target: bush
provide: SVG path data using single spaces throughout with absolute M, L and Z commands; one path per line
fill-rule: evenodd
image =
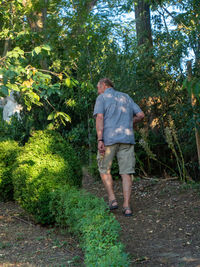
M 13 190 L 12 175 L 13 167 L 17 157 L 18 156 L 20 151 L 20 146 L 19 148 L 18 143 L 12 140 L 3 140 L 5 141 L 0 141 L 0 200 L 3 201 L 13 200 Z
M 119 223 L 115 219 L 114 215 L 109 213 L 106 205 L 103 199 L 99 199 L 92 195 L 82 190 L 71 189 L 67 188 L 62 188 L 58 189 L 51 194 L 50 210 L 58 224 L 63 227 L 70 226 L 71 231 L 75 232 L 80 238 L 82 247 L 85 252 L 85 262 L 86 266 L 99 266 L 103 267 L 112 266 L 122 266 L 124 267 L 129 265 L 128 255 L 123 252 L 123 248 L 122 244 L 118 242 L 119 236 L 118 234 L 120 227 Z
M 25 145 L 22 152 L 17 159 L 16 168 L 13 175 L 14 193 L 15 198 L 24 209 L 32 214 L 37 222 L 46 223 L 52 223 L 54 220 L 49 211 L 50 192 L 52 192 L 57 187 L 66 185 L 73 186 L 81 186 L 82 175 L 80 163 L 72 147 L 58 133 L 51 131 L 36 131 Z

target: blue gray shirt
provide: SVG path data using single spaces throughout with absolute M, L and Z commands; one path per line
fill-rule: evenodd
M 104 115 L 104 122 L 103 137 L 105 146 L 110 145 L 117 143 L 122 143 L 135 144 L 135 141 L 133 127 L 133 117 L 138 113 L 142 111 L 139 106 L 135 103 L 129 95 L 115 90 L 112 88 L 107 88 L 104 93 L 99 95 L 96 100 L 94 111 L 93 115 L 95 116 L 100 113 Z

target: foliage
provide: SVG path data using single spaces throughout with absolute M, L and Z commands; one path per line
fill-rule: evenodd
M 44 223 L 49 223 L 53 220 L 49 212 L 49 208 L 48 204 L 50 199 L 50 193 L 58 186 L 69 184 L 71 186 L 80 186 L 82 177 L 80 163 L 73 149 L 58 133 L 50 131 L 38 131 L 33 133 L 33 135 L 25 145 L 21 153 L 17 159 L 16 168 L 13 174 L 14 194 L 15 200 L 17 200 L 23 208 L 34 215 L 35 220 Z
M 86 266 L 128 266 L 129 264 L 127 256 L 123 251 L 122 244 L 117 241 L 119 237 L 118 235 L 119 225 L 112 214 L 109 214 L 107 207 L 103 199 L 99 199 L 88 193 L 74 189 L 64 188 L 60 188 L 52 193 L 52 201 L 51 199 L 50 209 L 58 225 L 63 227 L 70 226 L 71 230 L 80 236 L 82 246 L 85 252 L 85 262 Z
M 181 148 L 180 147 L 180 146 L 177 135 L 174 125 L 174 123 L 171 119 L 170 124 L 170 126 L 165 128 L 166 141 L 167 141 L 169 147 L 172 151 L 175 156 L 179 173 L 179 176 L 182 181 L 186 181 L 187 179 L 185 164 Z M 176 148 L 177 145 L 177 150 Z
M 2 1 L 0 13 L 0 55 L 0 72 L 3 76 L 0 81 L 0 89 L 2 97 L 8 95 L 11 90 L 20 93 L 17 101 L 24 106 L 22 117 L 22 126 L 18 132 L 19 124 L 13 123 L 11 134 L 18 141 L 22 131 L 20 143 L 25 143 L 32 129 L 56 129 L 76 147 L 84 163 L 91 162 L 91 155 L 96 152 L 95 129 L 92 113 L 96 95 L 95 87 L 98 80 L 103 77 L 110 77 L 115 83 L 116 89 L 129 93 L 145 112 L 146 118 L 145 126 L 149 132 L 149 143 L 153 152 L 158 158 L 162 157 L 162 162 L 177 170 L 176 161 L 172 162 L 173 156 L 167 146 L 164 130 L 167 125 L 167 118 L 170 114 L 175 122 L 178 137 L 184 160 L 190 176 L 197 180 L 199 176 L 194 130 L 194 126 L 199 128 L 199 60 L 200 56 L 199 41 L 199 4 L 197 0 L 170 1 L 166 0 L 159 1 L 149 0 L 144 2 L 151 6 L 151 21 L 153 45 L 149 50 L 143 45 L 138 47 L 134 16 L 132 16 L 135 1 L 108 1 L 104 0 L 96 1 L 38 1 Z M 136 150 L 138 161 L 143 173 L 163 175 L 163 165 L 156 161 L 150 161 L 147 154 L 141 149 Z M 194 58 L 192 65 L 192 81 L 187 80 L 186 61 L 190 58 Z M 198 103 L 191 109 L 190 97 L 193 93 Z M 156 128 L 152 126 L 152 118 L 157 120 Z
M 18 145 L 18 143 L 12 140 L 1 140 L 0 138 L 0 200 L 3 201 L 13 200 L 13 191 L 12 174 L 14 166 L 14 164 L 21 150 L 21 149 Z
M 19 142 L 20 145 L 22 145 L 28 140 L 30 133 L 34 123 L 34 127 L 36 126 L 30 116 L 23 115 L 23 116 L 20 120 L 16 114 L 12 116 L 10 121 L 8 122 L 3 120 L 3 117 L 2 110 L 0 110 L 0 138 L 3 139 L 12 139 Z
M 129 261 L 127 255 L 123 252 L 123 248 L 122 244 L 118 242 L 119 237 L 118 233 L 120 228 L 119 224 L 115 219 L 114 215 L 110 215 L 103 199 L 99 199 L 92 195 L 76 188 L 71 186 L 76 185 L 80 186 L 81 179 L 80 166 L 77 158 L 71 146 L 57 133 L 50 131 L 36 131 L 21 150 L 15 141 L 2 141 L 0 148 L 1 163 L 0 172 L 2 179 L 0 179 L 0 190 L 3 200 L 11 199 L 13 191 L 12 180 L 14 185 L 14 196 L 21 206 L 31 213 L 37 222 L 43 223 L 56 223 L 60 226 L 64 227 L 69 226 L 71 230 L 79 236 L 85 253 L 85 260 L 86 266 L 129 266 Z

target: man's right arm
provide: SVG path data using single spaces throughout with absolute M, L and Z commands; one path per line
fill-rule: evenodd
M 103 140 L 103 136 L 104 120 L 104 115 L 100 113 L 98 113 L 96 117 L 96 128 L 97 136 L 98 140 Z
M 101 155 L 102 153 L 102 156 L 105 152 L 105 148 L 103 139 L 103 135 L 104 121 L 104 115 L 100 113 L 99 112 L 96 116 L 96 128 L 98 143 L 98 149 Z

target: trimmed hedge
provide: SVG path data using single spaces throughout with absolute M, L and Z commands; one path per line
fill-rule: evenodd
M 109 213 L 107 206 L 103 199 L 99 199 L 83 190 L 76 188 L 81 185 L 81 180 L 82 176 L 80 162 L 76 156 L 72 147 L 57 133 L 50 131 L 37 131 L 29 140 L 17 158 L 13 174 L 14 194 L 15 198 L 24 209 L 33 215 L 36 221 L 42 223 L 56 223 L 62 227 L 70 227 L 70 230 L 79 236 L 81 245 L 85 253 L 85 265 L 89 267 L 97 266 L 102 267 L 124 267 L 129 266 L 128 254 L 124 253 L 122 244 L 118 242 L 120 225 L 115 219 L 114 215 Z
M 17 156 L 18 156 L 21 149 L 18 145 L 18 143 L 12 140 L 2 140 L 4 141 L 0 141 L 0 200 L 2 201 L 6 201 L 13 200 L 13 193 L 14 189 L 13 188 L 12 177 L 12 173 Z
M 61 137 L 59 133 L 48 131 L 36 131 L 25 145 L 16 162 L 16 168 L 13 174 L 14 194 L 15 200 L 27 211 L 33 215 L 36 221 L 44 224 L 54 222 L 53 218 L 49 211 L 50 193 L 58 187 L 66 185 L 75 186 L 81 186 L 82 176 L 80 163 L 72 147 Z
M 109 212 L 106 204 L 103 199 L 99 199 L 83 190 L 71 189 L 67 188 L 61 188 L 52 193 L 52 199 L 50 203 L 50 209 L 58 225 L 63 227 L 70 226 L 71 231 L 77 234 L 80 238 L 82 247 L 85 252 L 85 262 L 86 266 L 112 267 L 124 267 L 129 266 L 129 260 L 126 253 L 124 253 L 122 244 L 118 242 L 120 226 L 113 215 Z

